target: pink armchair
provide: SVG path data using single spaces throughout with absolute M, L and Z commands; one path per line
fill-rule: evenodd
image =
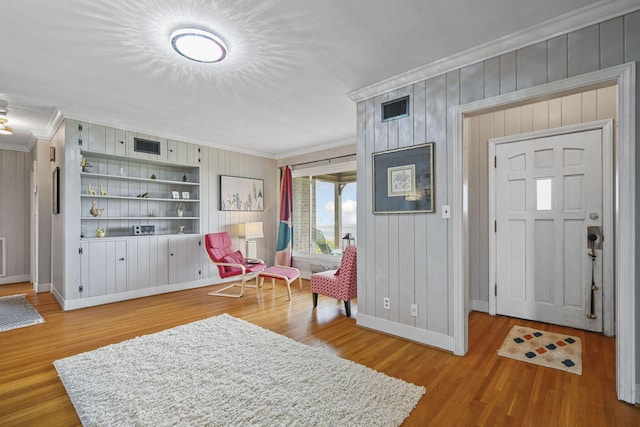
M 320 294 L 344 301 L 346 316 L 351 318 L 351 309 L 350 300 L 357 297 L 357 248 L 355 244 L 347 247 L 342 257 L 340 268 L 337 270 L 330 270 L 312 274 L 311 279 L 311 291 L 313 295 L 313 305 L 317 308 L 318 294 Z
M 256 285 L 246 285 L 246 282 L 255 278 L 259 272 L 265 269 L 266 265 L 261 259 L 245 259 L 240 250 L 233 252 L 231 238 L 227 232 L 205 234 L 205 245 L 207 253 L 211 261 L 218 267 L 221 278 L 236 276 L 242 280 L 240 284 L 235 282 L 219 290 L 209 293 L 209 295 L 219 296 L 234 297 L 238 298 L 243 296 L 245 287 L 256 287 Z M 223 293 L 236 286 L 240 286 L 240 293 Z

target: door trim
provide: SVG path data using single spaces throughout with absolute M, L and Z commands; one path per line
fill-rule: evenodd
M 603 230 L 607 230 L 604 236 L 605 250 L 602 257 L 603 275 L 602 297 L 603 325 L 603 333 L 608 336 L 613 336 L 615 331 L 614 318 L 613 266 L 614 260 L 613 253 L 614 249 L 610 242 L 613 235 L 613 173 L 613 119 L 603 120 L 532 132 L 489 139 L 489 163 L 496 154 L 497 145 L 569 134 L 594 130 L 600 130 L 602 134 L 602 201 L 603 205 L 602 220 Z M 497 297 L 493 291 L 491 284 L 496 284 L 497 268 L 497 254 L 496 233 L 489 233 L 489 314 L 496 315 L 497 311 Z M 495 180 L 496 168 L 489 167 L 489 225 L 496 220 L 495 191 Z
M 617 147 L 615 157 L 615 224 L 615 259 L 614 266 L 616 301 L 616 381 L 618 398 L 632 404 L 636 403 L 636 295 L 636 226 L 635 222 L 636 188 L 636 104 L 636 62 L 625 64 L 499 96 L 454 107 L 452 148 L 453 154 L 451 168 L 453 177 L 452 202 L 453 237 L 452 244 L 453 269 L 452 274 L 452 290 L 454 355 L 465 355 L 468 349 L 468 332 L 469 280 L 468 257 L 469 236 L 468 229 L 468 150 L 465 134 L 465 116 L 521 103 L 531 102 L 597 87 L 602 87 L 613 83 L 617 84 L 618 106 Z

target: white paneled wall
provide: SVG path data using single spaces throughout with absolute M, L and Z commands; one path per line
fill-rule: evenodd
M 257 240 L 257 255 L 270 265 L 274 263 L 277 237 L 277 217 L 279 194 L 279 184 L 277 178 L 277 168 L 275 160 L 213 148 L 204 147 L 202 155 L 202 178 L 201 183 L 202 199 L 201 234 L 220 231 L 228 231 L 234 242 L 234 249 L 239 249 L 246 254 L 245 241 L 238 237 L 239 233 L 238 225 L 242 223 L 259 221 L 263 222 L 264 238 Z M 226 175 L 260 179 L 264 180 L 264 190 L 265 210 L 261 212 L 232 212 L 219 210 L 219 175 Z M 217 268 L 209 262 L 203 264 L 205 277 L 210 277 L 217 274 Z
M 439 214 L 442 206 L 452 202 L 454 119 L 454 107 L 471 102 L 506 94 L 640 59 L 640 10 L 460 68 L 360 102 L 357 107 L 358 216 L 359 256 L 358 324 L 446 348 L 453 334 L 452 225 Z M 435 214 L 372 214 L 372 153 L 400 147 L 417 145 L 429 141 L 435 142 Z M 615 116 L 611 98 L 604 89 L 573 96 L 493 113 L 491 122 L 475 118 L 466 124 L 481 138 L 557 126 Z M 486 174 L 486 155 L 476 145 L 469 154 L 471 181 L 475 181 L 475 188 L 469 188 L 471 248 L 472 298 L 483 302 L 488 291 L 485 277 L 487 273 L 483 253 L 488 226 L 482 216 L 488 207 L 478 185 Z M 385 123 L 380 122 L 380 103 L 407 95 L 411 96 L 409 117 Z M 414 303 L 419 305 L 419 316 L 410 317 L 410 305 Z M 391 297 L 391 310 L 383 309 L 382 297 Z
M 5 150 L 0 150 L 0 238 L 5 238 L 5 275 L 0 278 L 0 284 L 30 280 L 30 190 L 31 153 Z

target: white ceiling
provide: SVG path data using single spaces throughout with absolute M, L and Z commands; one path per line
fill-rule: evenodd
M 99 1 L 3 0 L 0 9 L 0 98 L 9 102 L 9 124 L 16 131 L 12 137 L 0 136 L 0 147 L 29 148 L 35 137 L 47 135 L 58 111 L 64 116 L 157 135 L 278 158 L 356 141 L 356 106 L 347 93 L 481 45 L 595 3 L 591 0 L 216 0 L 109 0 Z M 200 64 L 187 61 L 171 50 L 168 35 L 183 23 L 211 29 L 225 40 L 230 49 L 226 60 L 219 64 Z M 611 0 L 597 3 L 631 2 L 627 0 Z

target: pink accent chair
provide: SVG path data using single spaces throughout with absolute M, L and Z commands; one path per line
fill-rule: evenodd
M 312 274 L 311 277 L 311 291 L 313 295 L 313 305 L 317 308 L 318 294 L 320 294 L 344 301 L 346 316 L 351 318 L 351 309 L 350 300 L 357 297 L 357 245 L 352 245 L 347 247 L 342 257 L 340 268 L 337 270 L 330 270 Z
M 240 285 L 236 282 L 214 292 L 210 292 L 209 295 L 231 297 L 239 298 L 243 296 L 245 287 L 256 287 L 256 285 L 247 285 L 246 282 L 257 277 L 258 273 L 265 269 L 266 265 L 261 259 L 245 259 L 240 250 L 233 252 L 231 238 L 227 232 L 205 234 L 205 247 L 210 260 L 218 267 L 220 276 L 222 278 L 237 276 L 241 280 Z M 237 286 L 241 288 L 239 293 L 223 293 L 226 291 Z

